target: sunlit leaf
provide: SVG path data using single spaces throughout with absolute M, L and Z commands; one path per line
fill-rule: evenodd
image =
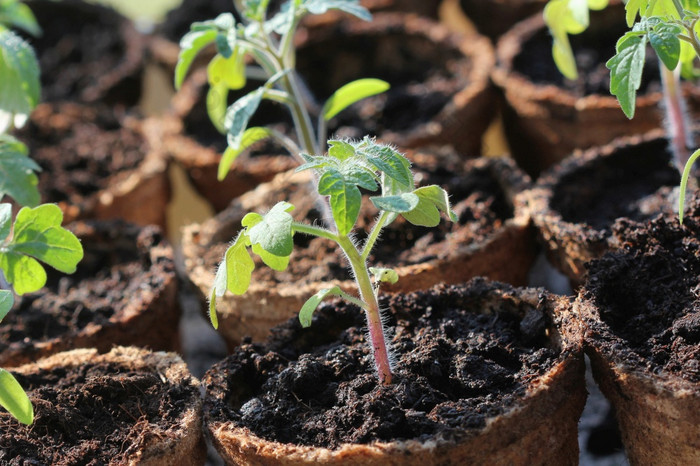
M 31 402 L 23 389 L 11 373 L 4 369 L 0 369 L 0 405 L 6 409 L 11 414 L 20 422 L 27 425 L 32 424 L 34 417 L 33 408 Z
M 647 37 L 633 32 L 625 34 L 617 43 L 616 48 L 617 54 L 605 64 L 611 71 L 610 93 L 617 97 L 622 109 L 629 119 L 634 115 L 635 107 L 636 93 L 641 84 Z
M 365 98 L 387 91 L 391 87 L 388 83 L 378 79 L 369 78 L 353 81 L 343 86 L 334 93 L 325 103 L 323 109 L 324 119 L 329 120 L 349 106 Z
M 330 296 L 341 296 L 344 292 L 337 286 L 333 286 L 335 287 L 320 290 L 306 301 L 299 313 L 299 319 L 302 327 L 308 327 L 311 326 L 313 314 L 323 300 Z

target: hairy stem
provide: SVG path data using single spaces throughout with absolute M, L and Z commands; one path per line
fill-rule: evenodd
M 692 136 L 688 121 L 686 117 L 685 106 L 681 90 L 680 81 L 680 67 L 672 71 L 667 68 L 660 62 L 665 107 L 667 119 L 666 122 L 674 159 L 674 163 L 680 174 L 681 173 L 690 155 L 689 147 L 692 147 Z
M 365 310 L 371 345 L 376 368 L 380 382 L 386 386 L 392 383 L 392 375 L 388 352 L 385 339 L 384 327 L 382 322 L 376 293 L 374 288 L 365 262 L 351 240 L 346 236 L 339 236 L 338 242 L 348 258 L 360 293 L 360 297 L 366 305 Z
M 371 251 L 379 236 L 381 231 L 389 217 L 390 213 L 386 211 L 383 211 L 379 218 L 378 218 L 371 231 L 369 236 L 366 241 L 361 255 L 362 260 L 365 261 L 367 260 Z

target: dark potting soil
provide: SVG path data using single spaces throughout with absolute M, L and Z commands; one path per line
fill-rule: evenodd
M 597 94 L 610 95 L 610 71 L 604 64 L 615 55 L 615 46 L 617 41 L 628 29 L 621 11 L 616 11 L 614 16 L 605 20 L 604 25 L 593 30 L 594 26 L 603 19 L 601 14 L 610 15 L 613 10 L 621 10 L 620 6 L 607 8 L 599 13 L 593 12 L 591 19 L 591 29 L 581 34 L 569 36 L 578 69 L 578 78 L 574 80 L 566 79 L 557 68 L 552 57 L 552 37 L 546 28 L 540 30 L 522 44 L 520 51 L 513 59 L 513 70 L 527 77 L 534 83 L 555 85 L 579 97 Z M 654 59 L 645 61 L 641 84 L 638 91 L 640 95 L 653 90 L 660 90 L 658 64 Z
M 122 310 L 136 306 L 139 300 L 150 299 L 150 293 L 162 288 L 164 277 L 158 274 L 163 266 L 154 266 L 149 255 L 150 250 L 164 241 L 162 234 L 156 227 L 139 227 L 119 221 L 77 223 L 70 225 L 83 244 L 84 256 L 75 273 L 70 275 L 60 273 L 46 266 L 48 276 L 46 286 L 37 292 L 24 295 L 18 299 L 16 306 L 3 320 L 0 330 L 0 352 L 10 348 L 26 347 L 29 352 L 34 343 L 81 332 L 89 325 L 101 326 L 110 324 L 110 319 Z
M 471 243 L 478 243 L 503 226 L 504 222 L 513 216 L 513 211 L 502 188 L 491 170 L 486 166 L 466 168 L 458 156 L 444 154 L 444 157 L 429 157 L 416 161 L 413 166 L 417 182 L 421 185 L 437 184 L 447 189 L 455 212 L 459 218 L 456 224 L 443 219 L 438 227 L 432 228 L 414 226 L 400 218 L 384 229 L 368 261 L 375 266 L 399 267 L 447 257 L 457 249 Z M 306 283 L 322 281 L 350 279 L 347 261 L 330 240 L 295 234 L 295 246 L 289 266 L 285 271 L 273 271 L 260 262 L 256 263 L 253 280 L 280 283 Z M 322 221 L 322 216 L 316 205 L 307 199 L 306 205 L 295 204 L 296 208 L 292 213 L 297 219 L 312 223 Z M 360 241 L 364 240 L 376 217 L 376 211 L 366 198 L 363 203 L 363 212 L 367 212 L 358 221 L 359 231 L 355 237 Z M 205 251 L 205 262 L 217 266 L 229 243 L 221 243 Z
M 672 189 L 680 183 L 680 174 L 671 164 L 671 156 L 666 138 L 658 138 L 630 146 L 621 143 L 610 156 L 600 157 L 583 167 L 576 167 L 576 162 L 572 159 L 565 174 L 553 189 L 552 208 L 562 215 L 563 220 L 574 223 L 584 223 L 609 235 L 615 219 L 624 217 L 639 221 L 649 220 L 661 212 L 672 212 L 675 208 L 669 200 Z
M 589 265 L 589 279 L 585 287 L 585 297 L 591 299 L 598 308 L 602 319 L 612 330 L 615 339 L 601 343 L 629 364 L 631 359 L 612 349 L 623 347 L 642 358 L 647 370 L 654 373 L 669 372 L 694 383 L 700 382 L 700 203 L 696 200 L 681 227 L 677 218 L 661 217 L 651 222 L 642 223 L 625 220 L 618 221 L 615 226 L 615 234 L 620 240 L 623 247 L 620 251 L 608 254 Z
M 348 21 L 339 23 L 335 29 L 327 27 L 328 31 L 306 43 L 302 43 L 298 49 L 297 68 L 311 91 L 321 104 L 340 87 L 354 80 L 364 78 L 378 78 L 390 83 L 391 87 L 387 92 L 358 102 L 342 112 L 329 123 L 329 134 L 337 134 L 344 137 L 360 138 L 365 135 L 378 136 L 387 131 L 399 132 L 411 129 L 428 122 L 443 110 L 457 92 L 467 87 L 471 62 L 455 46 L 449 47 L 436 44 L 426 37 L 408 34 L 401 30 L 400 23 L 378 24 L 376 28 L 366 32 L 346 32 L 347 25 L 357 24 Z
M 32 157 L 42 168 L 39 177 L 39 185 L 43 203 L 66 201 L 75 206 L 87 196 L 107 187 L 112 177 L 122 172 L 136 168 L 143 160 L 150 148 L 142 135 L 132 127 L 124 124 L 124 118 L 108 107 L 96 106 L 85 107 L 69 103 L 40 105 L 35 111 L 27 124 L 17 135 L 27 144 Z
M 394 383 L 387 387 L 378 383 L 365 334 L 365 322 L 358 308 L 338 302 L 322 305 L 316 313 L 311 328 L 302 329 L 296 318 L 277 328 L 266 344 L 244 344 L 224 361 L 214 366 L 204 377 L 207 393 L 205 415 L 212 419 L 228 419 L 238 426 L 245 426 L 262 438 L 281 442 L 337 448 L 340 444 L 427 438 L 437 436 L 447 439 L 468 435 L 464 430 L 483 428 L 488 419 L 508 411 L 527 392 L 529 382 L 553 367 L 562 354 L 550 345 L 546 333 L 552 322 L 543 311 L 516 299 L 494 300 L 494 285 L 478 278 L 468 286 L 439 286 L 430 290 L 387 298 L 382 303 L 389 328 L 395 329 L 391 342 L 395 363 Z
M 69 369 L 61 367 L 50 370 L 42 370 L 30 375 L 16 375 L 19 382 L 28 392 L 34 404 L 35 418 L 33 425 L 23 426 L 6 414 L 0 415 L 0 464 L 16 466 L 34 464 L 69 465 L 91 465 L 124 464 L 141 448 L 167 436 L 177 424 L 193 399 L 199 396 L 198 389 L 194 383 L 172 382 L 153 371 L 131 368 L 115 363 L 86 363 Z
M 138 58 L 127 56 L 127 46 L 121 27 L 128 20 L 111 9 L 77 0 L 63 0 L 59 2 L 48 0 L 31 0 L 29 3 L 43 32 L 40 36 L 27 38 L 36 50 L 41 72 L 42 101 L 54 101 L 67 100 L 87 102 L 102 100 L 112 103 L 134 105 L 138 102 L 141 92 L 141 75 L 138 64 L 127 62 Z M 135 30 L 129 34 L 136 34 Z

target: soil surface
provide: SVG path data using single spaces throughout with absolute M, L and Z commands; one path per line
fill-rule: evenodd
M 613 352 L 612 348 L 626 347 L 641 361 L 645 369 L 653 373 L 668 372 L 694 383 L 700 383 L 700 201 L 696 200 L 682 227 L 676 218 L 658 218 L 652 222 L 640 223 L 628 220 L 619 220 L 615 226 L 615 234 L 623 247 L 620 251 L 608 254 L 589 265 L 589 279 L 585 287 L 585 296 L 598 307 L 601 318 L 610 328 L 615 336 L 611 341 L 593 341 L 596 345 L 601 344 L 629 364 L 634 360 L 623 352 Z
M 456 224 L 443 219 L 437 227 L 431 228 L 415 226 L 400 218 L 383 230 L 381 237 L 369 258 L 369 262 L 375 266 L 399 267 L 447 257 L 457 249 L 471 243 L 478 243 L 503 226 L 504 222 L 513 216 L 513 210 L 503 190 L 492 171 L 487 167 L 465 168 L 464 163 L 456 154 L 445 153 L 441 156 L 421 157 L 414 159 L 413 168 L 417 183 L 421 185 L 437 184 L 445 188 L 450 195 L 453 209 L 459 218 Z M 348 264 L 334 243 L 328 240 L 295 234 L 295 246 L 289 266 L 285 271 L 277 272 L 265 266 L 257 259 L 253 280 L 277 283 L 306 283 L 322 281 L 349 279 Z M 297 207 L 292 213 L 295 218 L 311 223 L 323 221 L 323 217 L 316 204 L 307 195 L 302 204 L 291 202 Z M 356 237 L 360 241 L 364 240 L 378 213 L 369 200 L 365 197 Z M 229 244 L 221 243 L 209 248 L 205 253 L 205 262 L 216 268 Z M 292 196 L 279 196 L 284 199 L 293 199 Z M 273 200 L 267 208 L 275 204 Z
M 590 20 L 591 28 L 582 34 L 569 36 L 576 61 L 579 76 L 576 80 L 565 79 L 556 66 L 552 57 L 552 37 L 546 28 L 541 29 L 522 44 L 520 52 L 513 59 L 513 70 L 527 77 L 534 83 L 555 85 L 579 97 L 596 94 L 610 95 L 610 71 L 604 64 L 615 55 L 615 43 L 628 30 L 620 7 L 608 7 L 602 12 L 593 12 Z M 655 90 L 660 91 L 659 74 L 657 59 L 645 60 L 641 85 L 638 92 L 640 95 Z M 603 23 L 602 13 L 608 16 Z
M 567 172 L 553 189 L 552 208 L 561 214 L 564 221 L 575 223 L 584 223 L 609 235 L 616 219 L 624 217 L 641 222 L 653 218 L 660 212 L 671 212 L 675 203 L 669 201 L 674 187 L 678 186 L 680 179 L 678 172 L 671 164 L 671 157 L 666 139 L 660 138 L 629 146 L 620 145 L 611 156 L 599 157 L 592 163 L 587 163 L 585 167 L 575 167 L 575 159 L 568 163 Z
M 68 100 L 90 102 L 101 100 L 111 103 L 137 104 L 141 93 L 141 64 L 127 62 L 135 57 L 127 57 L 127 44 L 120 28 L 127 20 L 111 9 L 75 0 L 63 0 L 59 2 L 47 0 L 32 0 L 28 2 L 43 32 L 39 37 L 28 37 L 29 42 L 34 46 L 40 63 L 42 91 L 42 101 Z M 142 59 L 139 53 L 137 59 Z
M 199 396 L 198 389 L 193 383 L 171 382 L 153 371 L 138 370 L 114 363 L 90 363 L 67 369 L 62 367 L 51 370 L 42 370 L 30 375 L 16 375 L 19 382 L 28 392 L 35 408 L 35 421 L 31 427 L 21 426 L 6 413 L 0 416 L 0 462 L 5 465 L 51 464 L 56 465 L 89 465 L 124 464 L 140 449 L 168 435 L 195 398 Z
M 297 69 L 318 101 L 322 103 L 340 87 L 354 80 L 364 78 L 379 78 L 391 84 L 391 88 L 385 93 L 360 101 L 342 112 L 329 123 L 329 133 L 347 137 L 360 138 L 366 135 L 381 137 L 382 133 L 389 131 L 396 132 L 406 131 L 428 122 L 441 112 L 455 94 L 468 86 L 468 79 L 471 63 L 455 46 L 438 45 L 425 36 L 405 33 L 400 22 L 383 21 L 387 16 L 378 16 L 373 28 L 364 28 L 354 31 L 347 26 L 357 23 L 344 21 L 311 35 L 311 39 L 299 45 L 297 57 Z M 322 74 L 317 70 L 328 70 Z
M 488 419 L 508 411 L 527 391 L 529 381 L 551 369 L 561 356 L 560 351 L 550 346 L 545 333 L 552 323 L 543 311 L 517 299 L 507 298 L 496 306 L 492 293 L 495 286 L 477 278 L 468 286 L 439 286 L 427 291 L 395 296 L 383 300 L 388 328 L 394 329 L 391 346 L 396 360 L 394 382 L 389 388 L 378 384 L 365 335 L 365 322 L 359 309 L 343 303 L 326 304 L 319 308 L 309 329 L 302 329 L 296 318 L 277 328 L 266 344 L 244 344 L 231 356 L 217 365 L 204 377 L 208 398 L 205 404 L 205 415 L 212 419 L 229 419 L 239 426 L 245 426 L 264 439 L 334 448 L 345 442 L 360 443 L 406 439 L 424 439 L 436 435 L 450 440 L 469 435 L 469 430 L 483 428 Z
M 66 275 L 46 266 L 48 278 L 46 286 L 39 291 L 21 296 L 14 309 L 5 317 L 0 328 L 0 351 L 26 349 L 30 354 L 34 343 L 77 334 L 88 327 L 114 325 L 113 321 L 125 310 L 137 307 L 140 301 L 148 302 L 164 285 L 163 268 L 172 270 L 173 265 L 153 264 L 149 252 L 154 247 L 161 246 L 164 240 L 160 231 L 155 227 L 138 227 L 118 221 L 75 223 L 69 226 L 81 240 L 85 254 L 74 274 Z
M 134 169 L 142 162 L 149 150 L 149 146 L 143 136 L 132 125 L 125 125 L 124 115 L 120 115 L 112 109 L 102 106 L 85 107 L 69 103 L 43 104 L 38 107 L 25 127 L 18 133 L 18 137 L 27 144 L 32 158 L 43 168 L 39 175 L 39 186 L 43 202 L 66 202 L 78 206 L 81 200 L 108 186 L 113 177 L 123 172 Z

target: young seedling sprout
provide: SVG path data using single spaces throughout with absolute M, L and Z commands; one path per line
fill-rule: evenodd
M 340 10 L 367 21 L 371 20 L 371 14 L 355 0 L 291 0 L 283 3 L 278 12 L 268 19 L 268 6 L 271 0 L 237 0 L 235 3 L 243 22 L 237 23 L 232 13 L 224 13 L 213 20 L 191 24 L 191 30 L 180 41 L 181 50 L 175 73 L 175 87 L 180 87 L 194 59 L 200 51 L 214 43 L 217 53 L 208 66 L 209 91 L 207 97 L 207 107 L 210 118 L 218 130 L 227 135 L 228 145 L 219 164 L 218 177 L 221 181 L 227 174 L 238 156 L 257 142 L 270 138 L 276 140 L 294 156 L 303 153 L 317 154 L 326 152 L 326 122 L 350 105 L 362 99 L 386 91 L 390 85 L 378 79 L 360 79 L 342 86 L 319 108 L 296 74 L 296 53 L 293 37 L 302 19 L 309 14 L 322 14 L 330 10 Z M 297 141 L 269 127 L 248 127 L 250 120 L 264 98 L 285 105 L 292 115 Z M 243 89 L 248 78 L 262 80 L 264 84 L 240 98 L 228 107 L 227 101 L 229 91 Z M 311 109 L 317 109 L 317 123 L 314 128 Z
M 336 243 L 347 259 L 360 296 L 353 296 L 336 286 L 321 290 L 305 302 L 298 316 L 303 326 L 310 326 L 313 312 L 324 299 L 330 296 L 338 296 L 362 308 L 365 312 L 376 369 L 381 383 L 388 384 L 392 382 L 392 370 L 377 295 L 380 282 L 396 283 L 399 275 L 392 269 L 368 267 L 367 260 L 380 236 L 381 230 L 401 216 L 414 225 L 433 227 L 440 223 L 440 212 L 444 212 L 451 221 L 456 221 L 445 190 L 435 185 L 416 188 L 410 162 L 400 153 L 391 147 L 377 143 L 367 137 L 360 142 L 329 140 L 328 156 L 303 155 L 305 163 L 296 170 L 314 170 L 318 178 L 318 194 L 328 197 L 332 213 L 332 226 L 327 228 L 295 221 L 290 213 L 295 207 L 288 202 L 280 202 L 264 215 L 249 213 L 242 220 L 243 228 L 226 252 L 223 260 L 219 266 L 210 296 L 210 315 L 213 325 L 217 328 L 216 299 L 228 291 L 238 295 L 245 293 L 250 284 L 254 263 L 249 251 L 259 256 L 265 264 L 275 270 L 286 270 L 293 247 L 293 236 L 299 233 L 327 239 Z M 361 189 L 381 194 L 369 198 L 380 213 L 363 244 L 359 245 L 353 238 L 353 231 L 360 214 L 362 199 Z
M 675 165 L 681 175 L 679 199 L 679 219 L 682 224 L 686 192 L 693 164 L 700 156 L 700 149 L 691 154 L 692 139 L 680 87 L 680 77 L 693 78 L 699 76 L 693 62 L 700 57 L 700 39 L 697 32 L 700 19 L 700 2 L 696 0 L 628 0 L 625 5 L 627 26 L 631 29 L 616 42 L 616 53 L 606 64 L 611 73 L 610 92 L 616 96 L 626 116 L 633 119 L 637 91 L 640 87 L 647 45 L 651 45 L 658 57 L 660 64 L 669 137 Z M 597 10 L 607 7 L 608 0 L 549 0 L 544 13 L 545 20 L 553 37 L 553 57 L 562 74 L 569 78 L 576 78 L 576 65 L 567 34 L 577 34 L 585 30 L 589 23 L 589 8 Z

